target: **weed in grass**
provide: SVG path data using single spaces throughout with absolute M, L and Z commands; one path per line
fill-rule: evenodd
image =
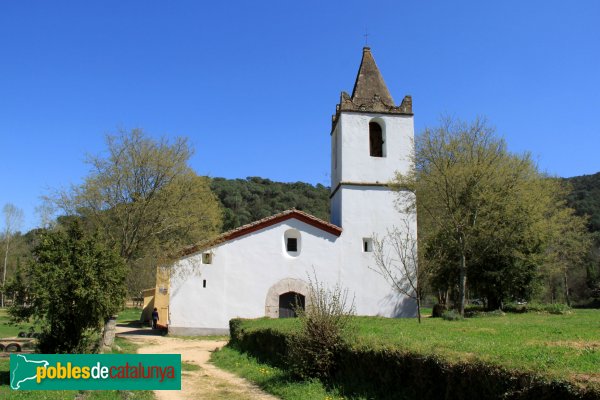
M 492 311 L 465 311 L 465 317 L 469 318 L 490 317 L 502 317 L 506 315 L 502 310 L 496 310 Z
M 288 363 L 292 372 L 299 377 L 306 379 L 312 378 L 327 379 L 333 374 L 336 360 L 342 347 L 349 342 L 352 329 L 350 316 L 354 314 L 354 303 L 348 297 L 348 291 L 337 285 L 330 289 L 317 280 L 309 278 L 309 296 L 312 304 L 304 309 L 300 308 L 296 309 L 301 328 L 296 334 L 288 336 Z
M 133 354 L 137 353 L 138 345 L 126 339 L 119 337 L 115 337 L 114 344 L 111 353 L 120 354 Z
M 195 364 L 190 363 L 186 362 L 182 362 L 181 365 L 181 370 L 184 371 L 197 371 L 202 369 L 201 367 Z

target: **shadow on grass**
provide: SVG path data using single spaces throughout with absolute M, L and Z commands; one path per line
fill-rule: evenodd
M 0 385 L 4 386 L 5 385 L 9 385 L 10 381 L 10 371 L 0 371 Z
M 126 321 L 119 321 L 117 324 L 117 326 L 126 327 L 137 327 L 141 328 L 147 325 L 142 322 L 138 320 L 130 320 Z
M 119 332 L 117 335 L 121 337 L 134 336 L 140 335 L 145 336 L 164 336 L 168 333 L 167 329 L 152 329 L 144 327 L 142 324 L 134 324 L 120 323 L 116 326 L 127 328 L 134 328 L 124 332 Z

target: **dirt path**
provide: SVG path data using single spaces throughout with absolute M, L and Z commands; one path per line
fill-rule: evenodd
M 133 330 L 118 326 L 117 335 L 140 345 L 138 352 L 142 354 L 152 353 L 157 354 L 165 353 L 176 354 L 181 354 L 182 362 L 198 365 L 201 369 L 194 371 L 182 371 L 182 391 L 154 391 L 158 400 L 198 399 L 231 399 L 238 400 L 247 399 L 274 400 L 278 398 L 261 391 L 258 387 L 235 375 L 217 368 L 208 362 L 213 351 L 225 345 L 226 341 L 202 340 L 188 340 L 151 335 L 149 330 Z

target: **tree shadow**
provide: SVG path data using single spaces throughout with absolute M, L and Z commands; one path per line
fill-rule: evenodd
M 122 332 L 117 333 L 117 337 L 138 336 L 163 336 L 167 335 L 168 331 L 169 330 L 161 328 L 159 329 L 153 329 L 145 328 L 139 325 L 139 329 L 134 329 Z M 126 325 L 118 324 L 118 326 L 131 328 L 131 326 Z M 137 326 L 133 326 L 134 328 Z
M 10 383 L 10 371 L 0 371 L 0 386 L 9 385 Z

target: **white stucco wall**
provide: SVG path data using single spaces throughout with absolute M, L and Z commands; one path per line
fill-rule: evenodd
M 340 268 L 338 245 L 338 237 L 295 219 L 289 219 L 277 224 L 224 243 L 212 249 L 213 255 L 213 263 L 209 265 L 200 264 L 201 252 L 180 261 L 171 282 L 170 315 L 170 330 L 175 333 L 188 334 L 211 333 L 211 330 L 224 330 L 228 328 L 229 319 L 237 317 L 254 318 L 265 316 L 265 302 L 269 288 L 285 278 L 295 278 L 307 281 L 314 268 L 320 282 L 333 285 L 339 280 Z M 284 235 L 287 229 L 297 229 L 301 235 L 301 246 L 299 256 L 290 257 L 285 250 Z M 202 280 L 207 280 L 207 287 L 203 288 Z
M 238 317 L 247 318 L 257 318 L 266 316 L 265 303 L 270 288 L 285 279 L 299 279 L 305 282 L 315 273 L 319 282 L 324 286 L 332 288 L 338 283 L 349 291 L 349 297 L 354 299 L 357 315 L 376 315 L 390 317 L 403 317 L 414 316 L 416 308 L 413 302 L 397 295 L 383 278 L 369 267 L 375 267 L 373 253 L 364 253 L 363 248 L 363 238 L 372 237 L 374 233 L 385 234 L 387 228 L 400 221 L 401 216 L 396 212 L 397 217 L 390 216 L 389 209 L 394 200 L 394 193 L 379 187 L 345 188 L 340 189 L 348 204 L 369 204 L 369 209 L 349 217 L 348 228 L 338 237 L 295 219 L 290 219 L 222 244 L 210 250 L 213 254 L 212 264 L 201 264 L 202 253 L 195 254 L 180 261 L 171 280 L 169 328 L 173 334 L 203 334 L 226 333 L 230 319 Z M 301 246 L 299 254 L 295 257 L 289 256 L 285 249 L 284 236 L 288 229 L 297 229 L 301 236 Z M 202 286 L 206 279 L 206 289 Z
M 342 186 L 337 193 L 343 201 L 343 217 L 342 224 L 344 228 L 340 241 L 343 269 L 341 283 L 356 295 L 356 310 L 358 315 L 377 315 L 389 317 L 411 317 L 415 315 L 416 305 L 413 301 L 397 295 L 392 289 L 390 283 L 372 269 L 376 267 L 372 252 L 364 252 L 363 239 L 376 237 L 381 238 L 396 226 L 399 230 L 405 225 L 404 221 L 407 216 L 395 209 L 396 193 L 385 187 L 377 186 Z M 409 216 L 413 232 L 416 232 L 416 220 L 413 216 Z
M 341 113 L 331 138 L 332 146 L 332 158 L 337 152 L 337 167 L 332 159 L 331 186 L 332 190 L 336 189 L 340 183 L 371 183 L 386 184 L 393 180 L 397 172 L 408 172 L 410 165 L 410 157 L 414 144 L 414 124 L 412 116 L 363 113 Z M 369 134 L 369 124 L 372 120 L 379 123 L 382 128 L 385 140 L 385 157 L 370 157 Z M 349 217 L 355 217 L 356 211 L 349 214 L 339 189 L 331 199 L 331 222 L 345 229 L 344 222 Z M 368 201 L 363 206 L 369 205 Z
M 341 155 L 338 161 L 338 181 L 332 181 L 333 190 L 339 182 L 353 182 L 388 183 L 395 175 L 396 171 L 407 171 L 409 166 L 409 157 L 413 145 L 414 131 L 413 116 L 389 115 L 362 113 L 341 113 L 336 128 L 337 132 L 340 136 L 341 146 Z M 371 157 L 369 151 L 369 123 L 373 119 L 381 125 L 385 139 L 385 157 Z

